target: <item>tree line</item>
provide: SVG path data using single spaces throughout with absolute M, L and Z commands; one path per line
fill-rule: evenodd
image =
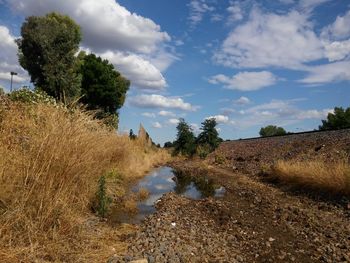
M 28 71 L 36 90 L 44 91 L 50 96 L 54 97 L 58 101 L 67 104 L 78 102 L 85 104 L 88 110 L 96 110 L 96 117 L 102 119 L 112 119 L 111 125 L 117 129 L 118 121 L 118 111 L 124 103 L 127 90 L 129 89 L 130 81 L 121 75 L 108 60 L 103 59 L 92 53 L 87 55 L 83 50 L 79 52 L 79 48 L 82 36 L 80 27 L 70 17 L 56 13 L 50 13 L 45 16 L 33 16 L 27 17 L 21 28 L 21 37 L 16 40 L 20 65 Z
M 322 120 L 322 125 L 319 125 L 319 130 L 334 130 L 341 129 L 350 128 L 350 107 L 344 109 L 341 107 L 335 107 L 333 112 L 332 113 L 328 113 L 327 118 L 326 120 Z M 284 128 L 272 125 L 267 125 L 269 126 L 263 127 L 260 129 L 259 133 L 261 137 L 274 136 L 278 136 L 286 134 L 290 132 L 286 132 Z
M 201 158 L 205 158 L 208 154 L 216 149 L 223 140 L 219 136 L 218 132 L 216 128 L 217 124 L 215 118 L 205 119 L 201 124 L 200 132 L 197 137 L 194 134 L 193 130 L 189 124 L 181 117 L 176 128 L 177 130 L 176 140 L 173 142 L 168 141 L 164 145 L 165 148 L 173 148 L 173 155 L 179 155 L 192 156 L 198 154 Z

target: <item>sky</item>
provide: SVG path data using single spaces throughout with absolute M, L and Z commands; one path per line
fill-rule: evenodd
M 278 125 L 291 132 L 297 132 L 317 129 L 321 122 L 337 106 L 350 107 L 350 0 L 175 0 L 74 0 L 0 0 L 0 84 L 7 92 L 10 88 L 10 71 L 16 71 L 13 87 L 17 89 L 24 85 L 32 87 L 28 73 L 18 65 L 17 48 L 14 40 L 20 36 L 21 25 L 27 16 L 40 15 L 53 11 L 68 15 L 80 25 L 83 35 L 81 49 L 98 55 L 110 61 L 132 83 L 124 105 L 120 112 L 119 132 L 127 132 L 132 128 L 136 133 L 141 122 L 157 144 L 175 140 L 178 118 L 184 118 L 198 135 L 202 123 L 206 118 L 216 117 L 220 136 L 224 139 L 238 139 L 258 136 L 260 128 L 267 125 Z

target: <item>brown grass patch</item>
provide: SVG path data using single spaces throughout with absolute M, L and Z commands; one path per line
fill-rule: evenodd
M 328 192 L 334 194 L 350 195 L 350 165 L 347 157 L 340 157 L 337 161 L 331 162 L 327 162 L 321 159 L 317 160 L 303 161 L 298 160 L 286 161 L 278 161 L 273 167 L 269 173 L 269 177 L 290 185 L 295 186 Z
M 85 224 L 91 216 L 90 206 L 97 190 L 97 183 L 100 176 L 113 169 L 119 172 L 125 178 L 140 177 L 155 164 L 165 162 L 170 156 L 164 151 L 145 148 L 143 144 L 135 140 L 129 140 L 128 136 L 119 136 L 92 118 L 90 114 L 80 110 L 72 110 L 44 105 L 34 105 L 30 106 L 11 102 L 0 101 L 0 257 L 3 262 L 104 262 L 112 253 L 109 242 L 105 242 L 109 237 L 108 231 L 102 231 L 94 235 L 88 234 Z
M 138 199 L 141 201 L 146 200 L 149 196 L 149 191 L 145 188 L 140 188 L 138 192 Z

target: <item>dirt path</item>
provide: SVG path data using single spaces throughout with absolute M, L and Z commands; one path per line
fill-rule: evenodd
M 314 201 L 306 197 L 291 195 L 269 185 L 257 181 L 242 174 L 215 167 L 205 167 L 199 162 L 183 162 L 173 164 L 174 168 L 193 175 L 213 178 L 216 182 L 226 188 L 225 198 L 208 198 L 200 200 L 192 200 L 170 193 L 164 196 L 157 206 L 157 212 L 151 216 L 142 224 L 134 235 L 124 237 L 130 244 L 127 255 L 120 258 L 115 258 L 110 262 L 128 262 L 135 259 L 145 258 L 150 262 L 350 262 L 350 212 L 347 208 L 326 202 Z

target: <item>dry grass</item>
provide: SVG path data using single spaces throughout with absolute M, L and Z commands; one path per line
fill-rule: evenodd
M 345 156 L 344 156 L 333 162 L 327 162 L 321 159 L 317 160 L 303 161 L 298 160 L 290 161 L 278 161 L 269 173 L 272 178 L 284 183 L 294 186 L 327 192 L 334 194 L 339 194 L 350 195 L 350 168 L 349 159 Z
M 150 193 L 149 192 L 146 188 L 140 188 L 138 192 L 138 200 L 142 201 L 147 199 L 148 198 Z
M 96 192 L 98 179 L 103 174 L 114 169 L 127 178 L 142 176 L 147 171 L 154 165 L 166 161 L 169 155 L 162 151 L 147 149 L 137 140 L 132 141 L 126 136 L 119 136 L 96 121 L 88 114 L 79 110 L 72 112 L 66 109 L 43 105 L 26 106 L 0 100 L 0 255 L 1 262 L 104 262 L 112 253 L 110 245 L 105 244 L 103 240 L 109 240 L 108 233 L 116 230 L 102 231 L 97 235 L 91 235 L 85 226 L 87 219 L 91 217 L 90 206 Z

